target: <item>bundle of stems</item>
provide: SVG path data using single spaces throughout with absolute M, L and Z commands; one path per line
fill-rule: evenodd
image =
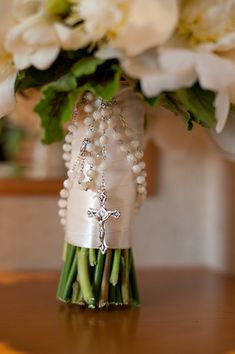
M 111 305 L 129 305 L 138 306 L 140 302 L 133 257 L 132 249 L 108 249 L 104 255 L 100 250 L 91 248 L 92 249 L 77 247 L 65 242 L 63 257 L 63 264 L 57 292 L 57 298 L 64 302 L 87 306 L 90 308 L 100 308 Z

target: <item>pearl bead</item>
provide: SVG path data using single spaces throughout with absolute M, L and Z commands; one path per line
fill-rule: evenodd
M 67 213 L 66 209 L 60 209 L 58 212 L 59 216 L 61 217 L 65 217 Z
M 139 165 L 135 165 L 132 167 L 132 171 L 136 174 L 139 174 L 141 171 L 141 167 Z
M 64 153 L 62 156 L 65 161 L 69 161 L 71 158 L 71 154 L 69 153 Z
M 142 151 L 137 151 L 135 154 L 135 156 L 139 159 L 143 158 L 144 154 Z
M 116 125 L 116 123 L 114 119 L 110 118 L 110 120 L 109 118 L 107 122 L 109 126 L 110 127 L 114 128 Z
M 110 113 L 109 112 L 107 109 L 103 108 L 104 109 L 100 109 L 102 110 L 100 111 L 102 116 L 105 117 L 109 116 Z
M 102 130 L 106 130 L 107 128 L 108 127 L 106 122 L 102 121 L 100 123 L 100 129 Z
M 78 175 L 78 181 L 81 182 L 85 179 L 85 174 L 83 172 L 79 172 Z
M 129 153 L 127 156 L 127 160 L 130 162 L 135 162 L 136 160 L 134 155 Z
M 132 136 L 133 134 L 133 133 L 130 129 L 126 129 L 125 131 L 125 135 L 128 137 Z
M 66 152 L 70 152 L 72 148 L 71 145 L 66 143 L 67 144 L 63 144 L 63 150 Z
M 93 178 L 96 176 L 96 171 L 92 169 L 89 169 L 86 173 L 88 177 Z
M 64 188 L 69 189 L 71 187 L 71 183 L 70 180 L 66 179 L 63 183 Z
M 138 193 L 143 194 L 147 193 L 146 192 L 146 188 L 143 186 L 138 186 L 137 189 Z
M 131 143 L 130 143 L 133 148 L 137 148 L 139 145 L 139 144 L 138 140 L 132 140 Z
M 146 163 L 143 161 L 142 160 L 139 164 L 140 168 L 143 169 L 146 167 Z
M 94 98 L 93 94 L 91 92 L 87 92 L 85 95 L 85 99 L 89 101 L 92 101 Z
M 89 143 L 86 145 L 86 149 L 89 153 L 90 152 L 94 151 L 95 146 L 93 145 L 95 144 Z
M 64 218 L 63 217 L 60 221 L 62 225 L 65 225 L 66 223 L 66 219 Z
M 122 137 L 120 133 L 115 131 L 114 131 L 112 135 L 113 135 L 116 140 L 120 140 Z
M 94 111 L 93 113 L 93 117 L 95 120 L 99 120 L 101 117 L 102 116 L 100 111 Z
M 98 170 L 100 171 L 103 171 L 107 169 L 107 163 L 108 162 L 105 161 L 101 162 L 102 163 L 98 166 Z
M 86 137 L 89 139 L 93 138 L 95 134 L 95 132 L 93 130 L 89 129 L 86 133 Z
M 89 117 L 86 117 L 84 120 L 84 125 L 88 126 L 92 124 L 93 122 L 93 118 Z
M 71 143 L 73 139 L 73 135 L 72 134 L 68 134 L 65 136 L 65 140 L 67 143 Z
M 69 131 L 73 133 L 74 132 L 75 132 L 77 128 L 73 125 L 69 125 L 68 128 Z
M 87 113 L 89 113 L 93 111 L 93 109 L 92 105 L 88 104 L 87 103 L 84 107 L 84 111 Z
M 68 170 L 67 175 L 69 178 L 73 178 L 75 175 L 75 171 L 71 169 L 72 170 Z
M 58 202 L 58 206 L 61 208 L 65 208 L 67 205 L 67 201 L 64 199 L 60 199 Z
M 66 162 L 65 165 L 65 166 L 68 170 L 70 167 L 70 162 Z
M 60 192 L 60 197 L 62 198 L 66 198 L 70 195 L 69 194 L 68 190 L 64 189 L 63 188 Z
M 128 147 L 127 145 L 123 144 L 120 145 L 120 150 L 123 152 L 127 152 L 129 148 Z
M 105 135 L 104 135 L 100 137 L 100 144 L 103 145 L 107 144 L 108 142 L 108 137 Z
M 88 156 L 86 161 L 87 161 L 88 164 L 93 164 L 95 160 L 96 159 L 92 156 Z
M 139 176 L 136 178 L 136 182 L 139 184 L 141 184 L 145 183 L 145 177 L 143 176 Z
M 95 146 L 98 147 L 100 146 L 100 140 L 98 139 L 97 138 L 94 142 Z
M 100 99 L 96 99 L 94 103 L 97 108 L 99 108 L 101 106 L 102 102 L 102 100 Z

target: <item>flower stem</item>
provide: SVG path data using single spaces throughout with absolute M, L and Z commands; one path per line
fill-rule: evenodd
M 97 262 L 96 257 L 96 249 L 90 248 L 89 251 L 89 263 L 91 267 L 92 265 L 92 267 L 96 265 Z
M 95 298 L 96 303 L 98 303 L 99 299 L 100 290 L 102 278 L 104 261 L 105 257 L 99 249 L 98 252 L 97 263 L 96 265 L 94 275 L 94 279 L 93 286 Z
M 92 308 L 95 307 L 95 299 L 93 294 L 92 287 L 90 282 L 89 269 L 89 264 L 88 260 L 89 256 L 89 252 L 87 248 L 81 248 L 81 249 L 77 251 L 78 255 L 78 260 L 77 264 L 78 268 L 78 275 L 81 288 L 83 297 L 88 306 Z
M 73 261 L 76 251 L 76 247 L 66 243 L 64 247 L 64 251 L 63 254 L 64 260 L 62 268 L 62 270 L 58 287 L 57 294 L 57 298 L 63 301 L 68 301 L 64 290 L 66 285 L 69 274 Z M 65 254 L 66 252 L 66 256 Z
M 139 293 L 138 286 L 135 269 L 133 253 L 132 249 L 131 248 L 129 252 L 130 260 L 130 274 L 129 274 L 131 286 L 133 299 L 133 305 L 138 306 L 139 306 L 141 302 L 140 303 L 140 298 Z
M 101 285 L 100 296 L 99 303 L 99 307 L 103 307 L 107 305 L 108 304 L 109 286 L 109 281 L 111 264 L 112 256 L 112 251 L 113 250 L 109 249 L 106 251 L 105 262 L 104 267 L 102 280 Z
M 121 279 L 121 288 L 122 294 L 123 304 L 129 304 L 130 299 L 129 294 L 129 250 L 127 249 L 122 250 L 122 252 L 123 257 L 122 260 Z
M 121 254 L 121 250 L 119 249 L 115 249 L 114 251 L 114 255 L 113 260 L 111 274 L 110 278 L 110 282 L 114 287 L 118 282 L 119 276 L 120 264 Z

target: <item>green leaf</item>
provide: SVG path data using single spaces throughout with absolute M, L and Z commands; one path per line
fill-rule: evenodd
M 64 136 L 63 125 L 71 118 L 74 106 L 76 102 L 78 96 L 78 92 L 76 89 L 68 93 L 66 92 L 60 92 L 56 91 L 53 87 L 46 87 L 48 88 L 43 90 L 44 96 L 43 98 L 35 108 L 35 112 L 39 114 L 41 122 L 41 125 L 44 130 L 44 136 L 42 142 L 45 144 L 49 144 L 58 141 L 62 140 Z
M 53 89 L 57 92 L 68 92 L 73 90 L 76 89 L 77 85 L 77 81 L 75 77 L 70 73 L 68 73 L 56 81 L 53 82 L 49 84 L 42 90 L 43 92 L 47 90 L 49 88 Z
M 104 60 L 99 59 L 92 56 L 89 57 L 86 57 L 81 59 L 74 64 L 71 71 L 76 78 L 79 78 L 85 75 L 90 75 L 94 73 L 98 69 L 96 68 L 104 63 Z

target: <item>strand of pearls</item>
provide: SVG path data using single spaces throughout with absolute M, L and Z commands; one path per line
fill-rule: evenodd
M 117 140 L 117 145 L 122 153 L 125 154 L 127 160 L 133 173 L 133 177 L 136 184 L 136 208 L 139 209 L 145 199 L 147 194 L 146 185 L 146 176 L 145 163 L 143 160 L 143 152 L 140 147 L 140 142 L 135 138 L 136 134 L 129 127 L 123 115 L 120 102 L 113 100 L 106 103 L 88 91 L 75 107 L 72 124 L 68 126 L 68 132 L 65 137 L 65 142 L 63 146 L 63 159 L 68 170 L 67 173 L 68 178 L 64 181 L 63 188 L 60 192 L 60 199 L 58 203 L 60 216 L 62 225 L 66 225 L 67 207 L 67 201 L 74 181 L 77 181 L 81 190 L 95 190 L 99 193 L 99 186 L 103 186 L 105 172 L 108 167 L 105 156 L 106 152 L 106 147 L 110 139 Z M 81 145 L 80 151 L 72 167 L 71 164 L 71 159 L 72 143 L 78 128 L 78 109 L 79 105 L 83 110 L 83 123 L 86 128 L 86 133 Z

